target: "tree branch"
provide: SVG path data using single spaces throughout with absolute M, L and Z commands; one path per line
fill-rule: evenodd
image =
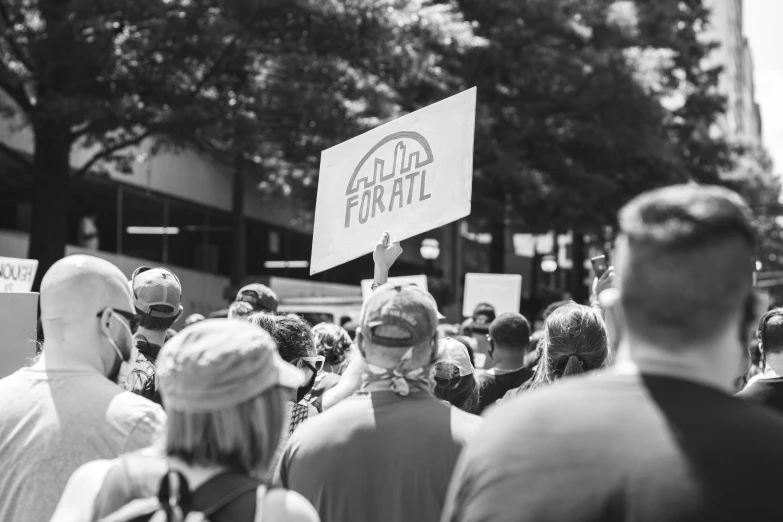
M 133 138 L 122 141 L 95 154 L 85 163 L 78 170 L 74 172 L 73 177 L 78 178 L 82 177 L 97 163 L 108 158 L 115 153 L 125 148 L 135 145 L 137 145 L 152 134 L 153 130 L 148 130 Z
M 28 71 L 33 72 L 34 70 L 30 61 L 23 53 L 21 48 L 18 45 L 14 37 L 10 34 L 4 38 L 5 39 L 11 50 L 16 56 L 17 59 L 26 67 Z M 5 25 L 6 31 L 7 33 L 14 33 L 14 23 L 11 19 L 5 5 L 4 1 L 0 0 L 0 17 Z
M 195 96 L 199 93 L 206 83 L 215 73 L 218 67 L 236 44 L 238 40 L 237 34 L 233 35 L 231 40 L 223 49 L 213 63 L 211 67 L 194 88 L 192 92 Z

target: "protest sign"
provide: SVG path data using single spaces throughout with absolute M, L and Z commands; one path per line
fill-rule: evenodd
M 428 291 L 427 278 L 425 275 L 418 275 L 416 276 L 394 277 L 388 278 L 388 282 L 392 283 L 397 282 L 397 283 L 406 284 L 410 283 L 415 284 L 423 289 L 423 290 Z M 365 302 L 372 293 L 372 289 L 373 279 L 366 279 L 361 281 L 362 298 Z
M 507 312 L 519 312 L 522 286 L 522 276 L 517 274 L 502 274 L 466 273 L 463 306 L 463 316 L 471 317 L 477 304 L 482 303 L 487 303 L 493 306 L 497 315 Z
M 322 152 L 315 216 L 310 275 L 318 273 L 371 252 L 383 232 L 389 231 L 392 241 L 397 242 L 436 228 L 466 216 L 470 214 L 476 93 L 474 88 L 393 121 Z
M 31 291 L 38 265 L 38 260 L 10 258 L 6 257 L 0 257 L 0 292 L 29 292 Z
M 37 332 L 37 315 L 38 293 L 0 293 L 0 340 L 0 378 L 7 376 L 28 364 L 35 355 Z

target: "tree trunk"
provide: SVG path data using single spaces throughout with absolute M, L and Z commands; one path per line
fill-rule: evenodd
M 490 271 L 493 273 L 505 273 L 505 236 L 506 236 L 504 223 L 501 218 L 500 220 L 491 222 L 491 231 L 492 241 L 490 247 Z
M 29 259 L 35 259 L 40 261 L 33 287 L 38 292 L 43 275 L 55 262 L 64 256 L 68 235 L 68 219 L 70 188 L 70 165 L 69 160 L 71 145 L 71 137 L 68 127 L 51 121 L 44 121 L 34 125 L 34 147 L 33 172 L 34 183 L 33 208 L 28 255 Z
M 572 271 L 572 293 L 574 301 L 578 303 L 585 303 L 589 297 L 589 291 L 584 282 L 586 275 L 584 266 L 585 260 L 585 251 L 584 236 L 582 232 L 578 230 L 573 230 L 572 255 L 573 266 Z
M 246 274 L 246 224 L 244 214 L 245 176 L 241 157 L 238 157 L 236 162 L 234 173 L 232 201 L 232 216 L 233 220 L 231 281 L 232 285 L 239 286 L 245 278 Z

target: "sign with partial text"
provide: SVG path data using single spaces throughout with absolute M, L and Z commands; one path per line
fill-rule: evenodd
M 38 260 L 23 259 L 4 257 L 0 257 L 0 292 L 18 293 L 31 291 L 38 266 Z
M 357 258 L 372 251 L 383 232 L 388 231 L 392 241 L 398 242 L 452 222 L 470 214 L 476 98 L 476 88 L 468 90 L 388 123 L 322 152 L 315 216 L 310 275 L 315 274 Z

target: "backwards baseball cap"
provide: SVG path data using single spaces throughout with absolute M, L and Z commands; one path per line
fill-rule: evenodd
M 131 278 L 130 284 L 135 306 L 140 312 L 153 317 L 169 318 L 178 316 L 182 312 L 181 299 L 182 289 L 180 281 L 174 273 L 167 269 L 160 267 L 156 268 L 143 266 L 136 269 Z M 160 306 L 165 306 L 170 309 L 166 311 L 155 310 L 151 308 Z
M 453 365 L 458 369 L 460 377 L 473 374 L 474 372 L 474 367 L 471 362 L 469 354 L 466 347 L 460 342 L 451 338 L 446 338 L 439 341 L 439 348 L 436 366 L 436 375 L 442 372 L 437 363 L 449 363 Z M 448 378 L 451 376 L 443 373 L 442 377 Z
M 278 296 L 269 288 L 263 284 L 255 283 L 243 287 L 238 293 L 235 301 L 241 301 L 250 303 L 256 311 L 261 311 L 276 312 L 279 304 Z
M 479 303 L 475 308 L 473 313 L 472 322 L 473 329 L 477 331 L 488 331 L 490 324 L 495 320 L 496 316 L 495 310 L 493 306 L 487 303 Z
M 277 351 L 276 344 L 267 332 L 254 324 L 223 319 L 207 319 L 184 329 L 164 345 L 157 360 L 157 372 L 162 399 L 167 409 L 191 413 L 211 412 L 235 406 L 254 398 L 278 385 L 295 390 L 305 382 L 305 375 L 294 366 L 282 360 Z
M 437 332 L 438 320 L 437 306 L 431 295 L 416 285 L 395 282 L 385 284 L 376 289 L 363 306 L 360 321 L 361 331 L 369 343 L 380 346 L 406 348 L 416 346 L 431 340 Z M 394 326 L 397 333 L 390 332 L 384 326 Z

